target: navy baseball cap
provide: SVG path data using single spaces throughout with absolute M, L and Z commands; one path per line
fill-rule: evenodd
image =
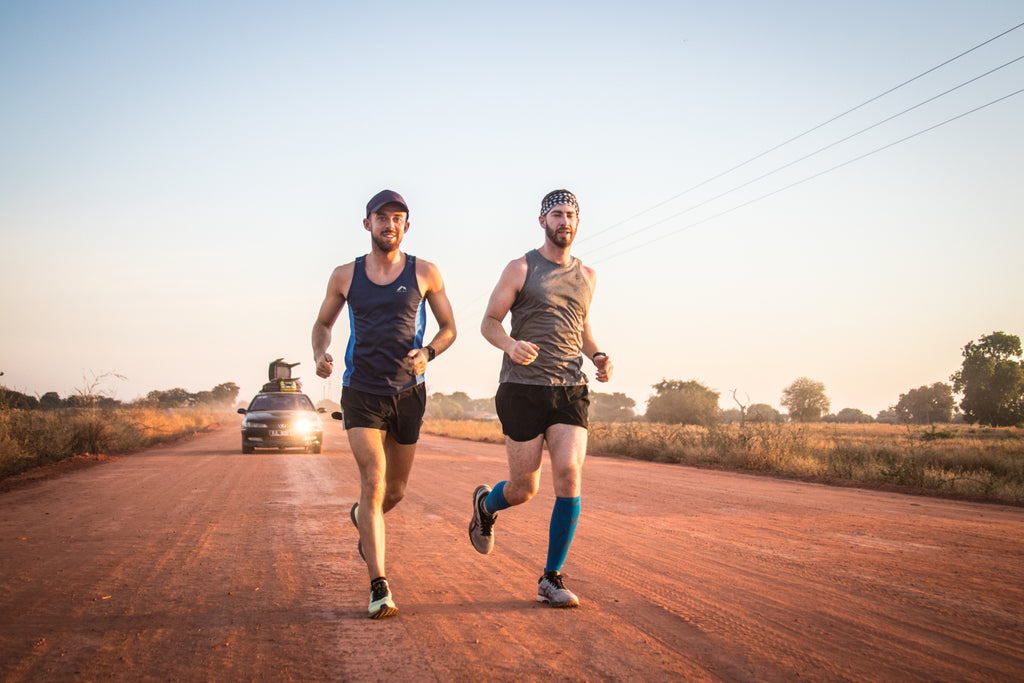
M 367 218 L 388 203 L 396 203 L 402 206 L 406 213 L 410 213 L 408 207 L 403 197 L 395 191 L 389 190 L 382 190 L 369 200 L 366 207 L 366 216 Z

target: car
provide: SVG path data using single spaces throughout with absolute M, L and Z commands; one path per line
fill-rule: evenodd
M 306 452 L 317 454 L 322 453 L 323 433 L 322 424 L 318 413 L 326 412 L 324 408 L 315 408 L 309 397 L 301 392 L 297 382 L 290 380 L 278 380 L 263 386 L 263 391 L 256 394 L 247 408 L 237 411 L 244 416 L 241 426 L 241 448 L 243 454 L 251 454 L 258 448 L 271 448 L 280 450 L 290 448 L 303 448 Z

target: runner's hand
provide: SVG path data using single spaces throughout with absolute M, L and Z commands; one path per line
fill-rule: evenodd
M 326 353 L 317 361 L 316 374 L 322 378 L 329 378 L 333 371 L 333 359 L 331 355 Z
M 425 373 L 429 356 L 429 352 L 425 349 L 413 349 L 409 351 L 405 359 L 403 359 L 403 367 L 414 375 L 421 375 Z
M 521 365 L 527 365 L 533 362 L 537 358 L 540 347 L 526 340 L 517 340 L 507 352 L 512 361 Z
M 600 355 L 594 362 L 597 371 L 596 376 L 597 381 L 602 382 L 606 382 L 610 380 L 613 372 L 614 367 L 609 356 L 607 355 Z

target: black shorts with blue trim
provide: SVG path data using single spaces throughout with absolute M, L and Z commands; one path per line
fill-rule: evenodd
M 417 444 L 426 406 L 426 391 L 424 382 L 394 395 L 379 395 L 361 391 L 350 387 L 343 387 L 341 400 L 343 420 L 346 430 L 354 428 L 367 428 L 385 431 L 399 444 L 408 445 Z

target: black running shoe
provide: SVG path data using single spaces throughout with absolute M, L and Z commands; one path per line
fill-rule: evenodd
M 481 485 L 476 488 L 473 495 L 473 515 L 469 527 L 469 536 L 474 547 L 480 554 L 489 554 L 494 547 L 493 526 L 497 515 L 489 513 L 484 509 L 483 502 L 492 490 L 489 486 Z
M 359 530 L 357 518 L 358 501 L 357 503 L 354 503 L 350 511 L 350 518 L 353 524 L 356 528 L 358 534 Z M 361 557 L 365 562 L 365 557 L 362 545 L 360 539 L 357 544 L 357 548 Z
M 392 616 L 397 615 L 398 610 L 392 598 L 388 582 L 385 577 L 380 577 L 371 582 L 371 595 L 368 609 L 369 617 L 373 619 L 380 619 Z

